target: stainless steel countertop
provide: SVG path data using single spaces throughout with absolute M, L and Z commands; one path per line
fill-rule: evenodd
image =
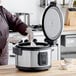
M 64 31 L 60 34 L 63 35 L 76 35 L 76 31 Z
M 70 31 L 72 30 L 68 30 L 66 31 L 62 31 L 61 35 L 76 35 L 76 30 L 72 31 L 74 30 Z M 34 35 L 44 35 L 43 31 L 33 31 Z M 19 32 L 8 32 L 11 34 L 13 34 L 14 33 L 14 34 Z

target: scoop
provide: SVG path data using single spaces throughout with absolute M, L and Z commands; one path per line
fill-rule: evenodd
M 36 47 L 36 44 L 32 41 L 31 40 L 31 45 L 30 46 L 32 47 Z

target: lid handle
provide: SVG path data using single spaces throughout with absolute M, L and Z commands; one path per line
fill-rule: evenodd
M 56 6 L 56 2 L 55 1 L 51 1 L 53 2 L 50 2 L 51 7 L 52 6 Z
M 47 39 L 43 40 L 51 45 L 50 46 L 54 45 L 53 44 L 53 40 Z

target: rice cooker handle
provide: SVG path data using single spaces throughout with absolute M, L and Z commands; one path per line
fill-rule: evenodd
M 14 47 L 13 49 L 13 53 L 17 55 L 22 55 L 22 50 L 20 48 Z

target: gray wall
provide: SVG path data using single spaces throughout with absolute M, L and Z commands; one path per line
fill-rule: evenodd
M 34 25 L 43 23 L 41 22 L 42 16 L 44 9 L 45 8 L 41 8 L 40 5 L 40 0 L 2 0 L 2 5 L 6 8 L 12 13 L 19 12 L 23 12 L 30 13 L 30 24 L 33 25 L 34 23 Z M 57 0 L 59 5 L 59 3 L 63 3 L 61 1 L 63 0 Z M 48 0 L 48 2 L 53 1 L 55 0 Z

